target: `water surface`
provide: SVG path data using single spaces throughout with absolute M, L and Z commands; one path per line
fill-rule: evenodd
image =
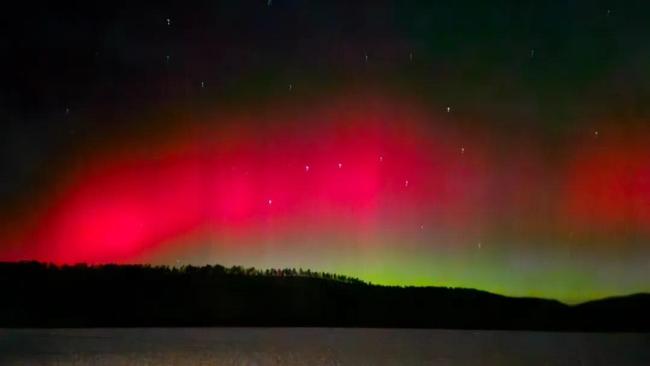
M 622 334 L 441 330 L 309 328 L 136 328 L 132 329 L 0 329 L 0 365 L 424 365 L 650 365 L 650 334 Z

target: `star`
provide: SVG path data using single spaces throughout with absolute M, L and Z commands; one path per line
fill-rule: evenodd
M 268 205 L 271 206 L 273 202 L 272 199 L 268 199 Z
M 446 112 L 449 113 L 451 112 L 451 107 L 449 106 L 446 107 Z
M 342 168 L 342 164 L 340 161 L 338 164 L 338 168 L 341 169 Z
M 171 24 L 171 19 L 170 18 L 166 18 L 166 22 L 169 27 Z
M 309 165 L 305 165 L 305 172 L 309 172 L 310 168 L 310 166 Z

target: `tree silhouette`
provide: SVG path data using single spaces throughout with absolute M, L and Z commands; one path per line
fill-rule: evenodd
M 141 265 L 106 265 L 94 266 L 83 264 L 57 266 L 34 262 L 0 263 L 0 286 L 3 296 L 0 306 L 0 326 L 59 327 L 98 326 L 208 326 L 222 325 L 253 326 L 331 326 L 410 327 L 508 329 L 583 330 L 650 331 L 650 318 L 645 314 L 650 305 L 650 294 L 600 301 L 577 306 L 568 306 L 555 301 L 529 298 L 510 298 L 474 290 L 436 287 L 413 287 L 375 286 L 345 275 L 291 268 L 258 270 L 252 267 L 211 265 L 200 267 L 189 265 L 177 267 Z

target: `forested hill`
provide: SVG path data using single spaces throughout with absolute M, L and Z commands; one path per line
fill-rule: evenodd
M 251 268 L 214 266 L 157 267 L 140 265 L 58 266 L 32 262 L 0 263 L 0 283 L 3 299 L 0 303 L 0 327 L 125 327 L 158 326 L 315 326 L 338 327 L 390 327 L 601 331 L 650 331 L 650 317 L 646 314 L 650 306 L 650 295 L 643 294 L 627 297 L 607 299 L 571 306 L 552 300 L 507 297 L 476 290 L 438 287 L 392 287 L 371 285 L 350 277 L 298 269 L 266 270 L 262 271 Z

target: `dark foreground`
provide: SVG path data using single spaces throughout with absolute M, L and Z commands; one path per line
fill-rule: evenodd
M 116 329 L 105 328 L 101 329 L 0 329 L 0 365 L 279 365 L 475 365 L 650 365 L 650 338 L 649 334 L 558 333 L 536 332 L 400 329 L 265 328 L 143 328 Z
M 650 332 L 650 295 L 640 295 L 602 300 L 569 307 L 556 301 L 530 298 L 511 298 L 475 290 L 428 287 L 412 288 L 373 286 L 354 279 L 334 275 L 288 270 L 263 272 L 237 267 L 228 269 L 220 266 L 172 268 L 139 266 L 59 267 L 37 263 L 0 263 L 0 284 L 3 299 L 0 303 L 0 327 L 184 327 L 188 326 L 315 327 L 441 328 L 448 329 L 493 329 L 516 330 Z

